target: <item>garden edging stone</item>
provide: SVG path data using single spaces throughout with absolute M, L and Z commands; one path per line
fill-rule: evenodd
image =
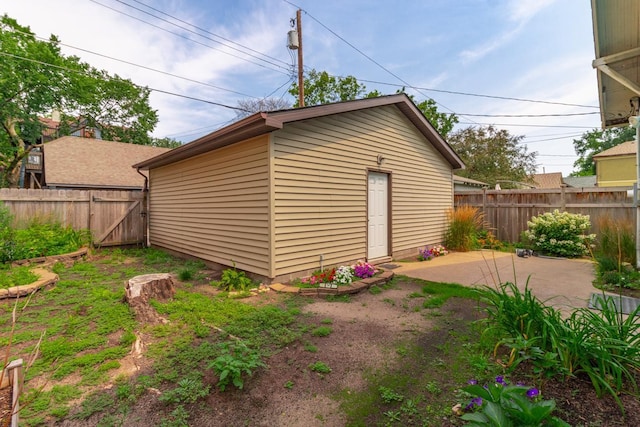
M 354 294 L 371 287 L 371 286 L 384 284 L 391 280 L 394 276 L 394 272 L 386 270 L 378 269 L 382 271 L 379 275 L 373 277 L 357 280 L 345 286 L 340 286 L 337 288 L 303 288 L 277 283 L 271 284 L 270 288 L 276 292 L 293 293 L 297 293 L 304 296 L 309 296 L 342 295 Z
M 38 275 L 40 278 L 36 281 L 30 284 L 11 287 L 4 289 L 0 289 L 0 299 L 15 297 L 19 297 L 31 294 L 41 288 L 55 284 L 59 279 L 57 274 L 41 268 L 33 268 L 33 273 Z

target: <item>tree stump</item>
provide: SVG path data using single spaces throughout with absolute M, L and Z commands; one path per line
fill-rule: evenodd
M 169 273 L 158 273 L 136 276 L 125 283 L 125 288 L 126 292 L 125 299 L 135 312 L 137 320 L 142 322 L 157 323 L 166 323 L 166 319 L 162 318 L 148 302 L 152 299 L 160 301 L 165 301 L 171 299 L 175 294 L 174 282 Z

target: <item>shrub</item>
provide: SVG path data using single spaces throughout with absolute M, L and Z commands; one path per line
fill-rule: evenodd
M 477 232 L 482 229 L 484 221 L 483 216 L 476 207 L 466 206 L 457 207 L 453 210 L 449 210 L 447 215 L 449 224 L 445 237 L 445 246 L 452 250 L 461 251 L 468 251 L 474 249 L 477 244 Z
M 15 248 L 13 221 L 13 217 L 8 208 L 0 201 L 0 263 L 4 263 L 15 259 L 13 256 Z
M 595 234 L 585 234 L 590 227 L 590 219 L 588 215 L 575 214 L 555 210 L 552 212 L 547 212 L 541 215 L 532 217 L 531 221 L 528 221 L 528 230 L 525 231 L 525 235 L 531 243 L 534 249 L 550 255 L 571 257 L 580 256 L 587 254 L 591 244 L 595 238 Z
M 14 247 L 11 260 L 25 259 L 46 256 L 62 254 L 75 251 L 91 242 L 91 234 L 89 230 L 75 230 L 70 226 L 64 226 L 58 222 L 37 218 L 27 223 L 24 228 L 19 228 L 14 230 Z
M 227 291 L 244 291 L 251 286 L 253 282 L 250 278 L 246 276 L 245 272 L 239 271 L 235 268 L 235 261 L 232 269 L 226 269 L 222 272 L 221 279 L 217 281 L 212 282 L 213 285 L 218 287 L 222 290 Z

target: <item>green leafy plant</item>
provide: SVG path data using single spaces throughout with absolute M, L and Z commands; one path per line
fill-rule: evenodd
M 595 311 L 585 308 L 576 309 L 568 318 L 563 318 L 558 310 L 544 304 L 532 295 L 527 285 L 522 293 L 514 284 L 504 284 L 497 289 L 487 288 L 478 291 L 483 295 L 483 301 L 487 304 L 488 322 L 485 331 L 501 337 L 494 348 L 504 345 L 511 349 L 509 360 L 502 364 L 513 367 L 526 359 L 533 364 L 534 371 L 540 374 L 570 376 L 584 374 L 589 378 L 598 396 L 610 394 L 624 411 L 618 394 L 626 390 L 637 393 L 637 387 L 634 372 L 640 370 L 640 307 L 628 315 L 623 315 L 616 306 L 614 299 L 604 295 L 596 301 L 601 311 Z
M 309 369 L 314 372 L 316 372 L 320 374 L 326 374 L 331 372 L 332 370 L 330 367 L 323 362 L 319 361 L 316 362 L 309 365 Z
M 15 235 L 13 225 L 14 218 L 9 209 L 1 200 L 0 203 L 0 263 L 4 263 L 8 261 L 14 260 L 15 242 Z
M 321 337 L 325 337 L 329 335 L 333 332 L 332 328 L 328 326 L 320 326 L 311 331 L 311 334 L 314 336 Z
M 184 378 L 178 382 L 178 386 L 175 388 L 165 392 L 158 398 L 161 402 L 169 404 L 175 404 L 194 403 L 199 399 L 207 396 L 210 390 L 209 386 L 205 386 L 199 378 L 198 380 L 191 378 Z
M 551 415 L 556 407 L 554 400 L 542 400 L 539 389 L 520 385 L 509 385 L 502 376 L 498 376 L 493 383 L 482 386 L 478 385 L 473 379 L 468 386 L 461 388 L 473 397 L 465 409 L 472 412 L 462 415 L 462 419 L 469 422 L 466 426 L 495 426 L 506 427 L 539 426 L 543 425 L 554 426 L 570 426 L 565 421 Z
M 385 403 L 400 402 L 404 401 L 404 396 L 385 386 L 379 386 L 378 390 L 380 397 Z
M 224 391 L 231 382 L 237 388 L 242 389 L 244 384 L 243 374 L 251 376 L 255 369 L 266 366 L 262 361 L 259 352 L 249 349 L 245 344 L 225 342 L 220 345 L 222 354 L 208 364 L 208 368 L 213 369 L 216 374 L 219 378 L 217 385 L 220 390 Z
M 532 217 L 528 223 L 528 229 L 524 233 L 526 237 L 531 244 L 533 249 L 549 255 L 558 256 L 573 257 L 585 255 L 589 252 L 591 245 L 596 238 L 595 234 L 586 234 L 591 226 L 589 215 L 574 214 L 566 212 L 561 212 L 557 209 L 552 212 L 547 212 L 541 215 Z
M 246 291 L 254 282 L 248 277 L 246 275 L 244 271 L 238 271 L 235 266 L 235 261 L 232 269 L 226 269 L 222 272 L 221 279 L 217 281 L 212 282 L 213 285 L 218 287 L 222 290 L 227 291 Z

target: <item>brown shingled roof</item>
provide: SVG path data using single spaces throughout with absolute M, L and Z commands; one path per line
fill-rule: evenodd
M 635 141 L 628 141 L 617 145 L 609 149 L 603 151 L 593 156 L 594 160 L 596 158 L 627 155 L 632 155 L 636 153 L 636 145 Z
M 542 189 L 547 188 L 560 188 L 563 184 L 562 173 L 556 172 L 557 173 L 552 173 L 534 174 L 533 178 L 534 182 L 536 188 Z
M 141 188 L 144 184 L 144 178 L 133 169 L 132 165 L 166 152 L 171 149 L 70 136 L 66 136 L 44 144 L 44 160 L 46 187 L 101 188 L 116 188 L 120 189 Z

